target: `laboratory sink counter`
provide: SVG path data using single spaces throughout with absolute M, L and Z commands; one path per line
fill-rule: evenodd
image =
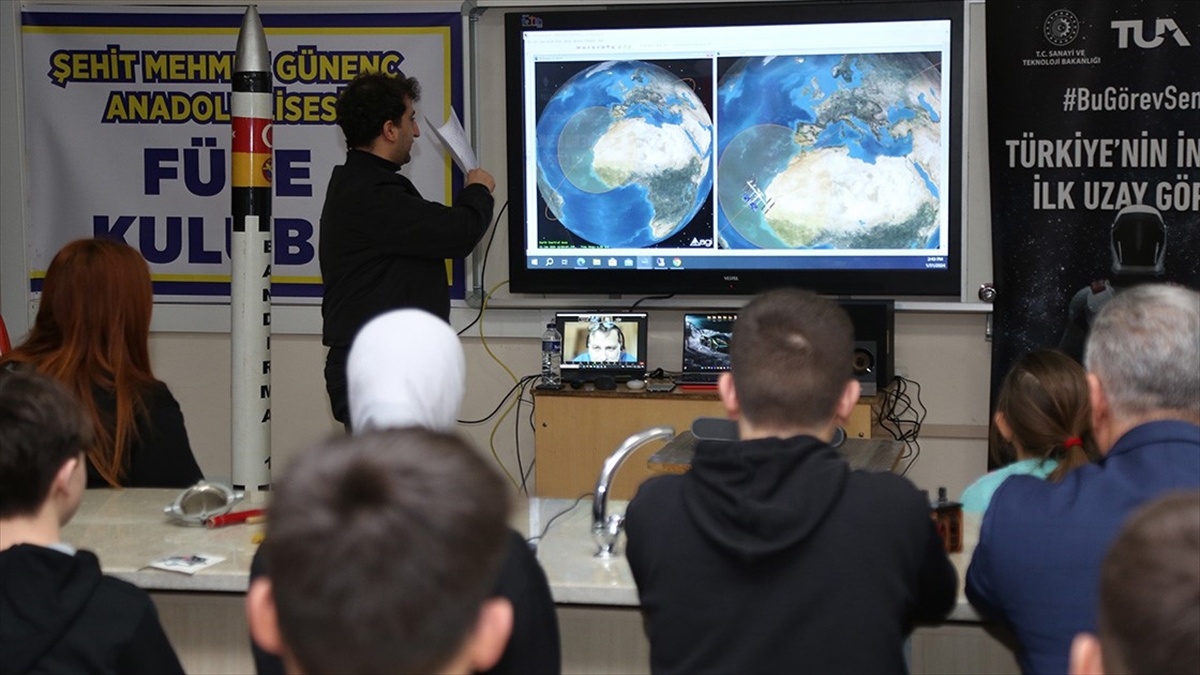
M 251 538 L 263 530 L 263 524 L 242 524 L 213 529 L 200 525 L 185 525 L 172 520 L 163 510 L 183 491 L 179 489 L 132 488 L 128 489 L 86 489 L 79 511 L 62 531 L 63 541 L 77 548 L 90 550 L 98 556 L 104 573 L 129 581 L 146 590 L 218 592 L 244 593 L 247 589 L 250 564 L 257 547 Z M 152 561 L 169 556 L 190 554 L 223 556 L 225 560 L 191 575 L 148 567 Z M 232 507 L 234 512 L 262 506 L 245 500 Z
M 176 524 L 162 511 L 181 491 L 174 489 L 87 490 L 78 513 L 62 532 L 65 543 L 97 553 L 104 571 L 149 591 L 165 628 L 188 672 L 227 673 L 252 672 L 244 608 L 250 563 L 258 546 L 251 539 L 263 530 L 263 524 L 243 524 L 214 529 Z M 592 501 L 536 497 L 519 507 L 510 524 L 530 537 L 546 532 L 537 542 L 537 555 L 547 576 L 558 610 L 563 639 L 564 672 L 648 672 L 648 647 L 640 614 L 637 590 L 625 556 L 625 535 L 618 539 L 618 555 L 605 560 L 594 557 L 598 547 L 591 535 Z M 959 575 L 959 601 L 944 626 L 918 628 L 913 639 L 911 672 L 1018 673 L 1012 654 L 988 635 L 961 591 L 970 551 L 977 540 L 978 520 L 967 518 L 964 524 L 965 552 L 951 555 Z M 190 575 L 147 567 L 152 560 L 183 554 L 222 555 L 226 560 Z M 610 499 L 608 514 L 624 514 L 628 502 Z M 263 506 L 244 502 L 233 507 L 236 511 Z
M 618 555 L 604 559 L 595 557 L 598 547 L 591 536 L 592 502 L 589 498 L 580 500 L 531 498 L 529 502 L 529 538 L 546 529 L 546 535 L 537 541 L 537 556 L 547 576 L 555 603 L 626 606 L 639 606 L 636 586 L 624 554 L 625 537 L 623 532 L 618 541 Z M 608 514 L 624 514 L 628 502 L 613 500 L 608 503 Z
M 537 556 L 546 574 L 556 603 L 631 606 L 639 606 L 637 590 L 624 552 L 626 544 L 624 533 L 620 536 L 617 556 L 603 559 L 595 557 L 598 547 L 591 537 L 592 503 L 590 499 L 579 500 L 531 498 L 529 504 L 529 537 L 546 529 L 546 533 L 538 542 Z M 970 553 L 978 539 L 979 520 L 968 515 L 964 520 L 964 552 L 949 555 L 958 572 L 958 601 L 947 620 L 957 622 L 981 622 L 980 617 L 964 596 L 963 586 Z M 608 503 L 608 513 L 624 514 L 628 502 L 615 500 Z
M 263 524 L 243 524 L 211 529 L 201 526 L 177 524 L 162 511 L 180 492 L 175 489 L 87 490 L 78 513 L 62 532 L 64 541 L 78 548 L 91 550 L 99 556 L 104 571 L 148 590 L 244 593 L 248 587 L 248 572 L 257 546 L 251 539 L 263 530 Z M 639 604 L 637 590 L 624 553 L 626 544 L 623 532 L 618 542 L 618 555 L 610 558 L 596 558 L 598 548 L 591 535 L 592 501 L 588 497 L 582 500 L 533 498 L 528 501 L 528 518 L 519 512 L 513 520 L 514 526 L 529 538 L 546 531 L 536 542 L 538 558 L 546 572 L 555 601 L 560 604 L 602 605 L 635 607 Z M 961 593 L 970 551 L 977 540 L 978 520 L 968 517 L 964 524 L 965 552 L 950 555 L 959 573 L 959 601 L 949 621 L 980 621 L 978 616 Z M 173 554 L 222 555 L 226 560 L 191 575 L 148 567 L 150 562 Z M 628 501 L 609 501 L 608 514 L 624 514 Z M 258 506 L 243 502 L 233 508 L 237 511 Z

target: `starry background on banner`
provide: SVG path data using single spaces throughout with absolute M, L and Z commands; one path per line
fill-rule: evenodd
M 992 375 L 992 396 L 1014 360 L 1030 350 L 1059 345 L 1072 295 L 1095 280 L 1111 279 L 1110 229 L 1118 208 L 1085 209 L 1084 182 L 1143 182 L 1149 185 L 1140 203 L 1158 207 L 1154 188 L 1160 183 L 1186 183 L 1193 195 L 1200 180 L 1200 167 L 1177 167 L 1176 143 L 1181 133 L 1194 142 L 1200 134 L 1200 110 L 1081 111 L 1069 105 L 1067 90 L 1084 87 L 1096 94 L 1110 87 L 1131 92 L 1160 92 L 1172 85 L 1181 94 L 1200 92 L 1200 3 L 1160 1 L 1041 0 L 994 3 L 987 6 L 987 59 L 994 280 L 998 294 L 995 305 Z M 1114 152 L 1114 167 L 1034 167 L 1010 166 L 1008 141 L 1075 139 L 1139 139 L 1145 131 L 1148 138 L 1168 139 L 1166 167 L 1122 168 L 1120 151 Z M 1200 288 L 1200 206 L 1192 199 L 1160 209 L 1166 228 L 1165 281 Z M 1172 19 L 1191 46 L 1182 46 L 1168 33 L 1156 48 L 1140 48 L 1127 28 L 1125 49 L 1119 48 L 1119 32 L 1111 22 L 1142 20 L 1146 39 L 1154 38 L 1157 19 Z M 1072 182 L 1073 209 L 1034 209 L 1034 185 L 1038 180 L 1050 182 L 1050 201 L 1057 204 L 1059 182 Z M 1073 15 L 1065 29 L 1075 35 L 1067 44 L 1055 45 L 1043 31 L 1054 24 L 1051 15 L 1065 9 Z M 1028 65 L 1040 58 L 1054 58 L 1053 51 L 1077 52 L 1088 63 L 1065 65 Z

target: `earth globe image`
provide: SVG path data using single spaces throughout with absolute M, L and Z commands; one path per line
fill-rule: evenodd
M 706 202 L 712 187 L 712 121 L 702 102 L 686 82 L 660 66 L 642 61 L 611 61 L 592 65 L 570 77 L 551 97 L 536 124 L 538 188 L 550 211 L 569 231 L 594 244 L 608 248 L 646 247 L 662 241 L 683 228 Z
M 718 85 L 717 115 L 719 126 L 717 195 L 722 246 L 733 248 L 925 249 L 939 247 L 941 213 L 939 182 L 944 167 L 941 151 L 941 71 L 928 55 L 918 53 L 897 54 L 776 56 L 738 59 L 723 75 Z

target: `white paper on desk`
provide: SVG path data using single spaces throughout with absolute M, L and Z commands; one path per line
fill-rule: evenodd
M 435 125 L 428 117 L 425 118 L 427 126 L 431 129 L 436 137 L 451 156 L 456 165 L 465 173 L 473 169 L 479 168 L 479 163 L 458 117 L 453 107 L 450 112 L 450 116 L 442 126 Z
M 192 575 L 201 570 L 224 561 L 224 556 L 201 553 L 183 554 L 173 555 L 151 561 L 148 565 L 153 568 Z

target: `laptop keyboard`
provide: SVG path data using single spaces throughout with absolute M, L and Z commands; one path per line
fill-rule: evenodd
M 681 374 L 676 381 L 679 384 L 717 384 L 720 374 L 719 372 L 687 372 Z

